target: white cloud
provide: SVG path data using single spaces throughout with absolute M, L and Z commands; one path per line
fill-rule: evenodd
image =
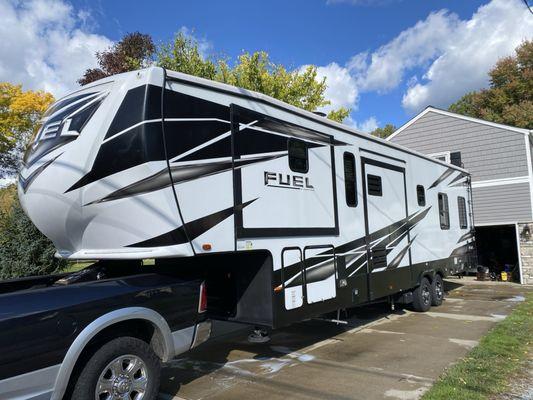
M 445 107 L 467 92 L 488 86 L 488 72 L 495 63 L 502 57 L 513 54 L 515 48 L 525 39 L 533 37 L 533 19 L 523 3 L 518 0 L 511 1 L 494 0 L 492 2 L 479 8 L 470 20 L 460 22 L 452 32 L 440 54 L 430 65 L 423 77 L 423 82 L 411 85 L 403 97 L 402 102 L 403 107 L 409 111 L 416 112 L 430 104 L 436 106 Z
M 373 131 L 377 128 L 379 127 L 379 123 L 376 117 L 372 116 L 360 123 L 357 122 L 350 118 L 346 123 L 356 129 L 363 132 L 368 133 L 372 132 Z
M 198 43 L 198 50 L 200 54 L 205 60 L 213 50 L 213 44 L 205 38 L 200 38 L 196 35 L 194 30 L 189 28 L 186 26 L 182 26 L 179 30 L 179 32 L 186 36 L 194 40 Z
M 488 86 L 488 72 L 499 58 L 513 54 L 515 48 L 524 40 L 533 36 L 533 19 L 521 0 L 493 0 L 487 4 L 482 6 L 467 20 L 461 20 L 457 15 L 446 10 L 432 12 L 428 17 L 402 32 L 389 42 L 371 53 L 367 52 L 357 54 L 345 65 L 356 81 L 359 92 L 372 91 L 383 93 L 396 88 L 406 80 L 406 75 L 415 69 L 423 71 L 422 76 L 413 75 L 407 79 L 407 89 L 402 100 L 403 107 L 410 112 L 417 112 L 429 104 L 436 106 L 445 107 L 465 93 Z
M 448 13 L 445 9 L 431 14 L 423 21 L 419 21 L 413 26 L 403 31 L 395 38 L 372 53 L 359 53 L 349 61 L 347 66 L 357 78 L 358 83 L 362 90 L 384 92 L 398 86 L 403 79 L 405 71 L 413 67 L 422 65 L 440 54 L 459 21 L 456 15 Z
M 70 4 L 62 0 L 33 0 L 22 3 L 14 0 L 0 0 L 0 13 L 2 20 L 0 27 L 0 80 L 15 83 L 22 83 L 25 89 L 43 89 L 59 97 L 78 86 L 76 82 L 87 68 L 96 67 L 95 53 L 109 47 L 113 42 L 107 38 L 90 32 L 88 26 L 92 25 L 90 15 L 86 10 L 76 13 Z
M 357 109 L 358 95 L 358 90 L 355 80 L 350 74 L 347 68 L 339 66 L 337 63 L 330 63 L 329 65 L 320 67 L 317 68 L 317 78 L 320 79 L 326 78 L 326 82 L 327 88 L 324 94 L 326 99 L 330 100 L 331 104 L 322 108 L 320 111 L 326 112 L 343 107 L 354 110 Z

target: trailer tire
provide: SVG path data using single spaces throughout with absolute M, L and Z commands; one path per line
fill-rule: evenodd
M 428 279 L 424 277 L 421 281 L 420 285 L 415 289 L 413 291 L 413 307 L 415 311 L 421 312 L 425 312 L 430 309 L 432 300 L 431 299 L 432 287 Z
M 444 283 L 442 277 L 438 274 L 436 274 L 434 279 L 432 283 L 432 294 L 431 298 L 432 298 L 431 302 L 432 306 L 439 306 L 442 304 L 444 297 Z
M 117 398 L 121 396 L 129 398 L 137 395 L 134 393 L 144 393 L 143 400 L 154 400 L 159 392 L 161 361 L 147 343 L 134 337 L 119 337 L 108 342 L 95 351 L 81 371 L 73 387 L 72 399 L 81 400 L 93 400 L 109 392 L 109 398 Z

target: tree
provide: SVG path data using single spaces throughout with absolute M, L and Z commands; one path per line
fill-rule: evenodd
M 67 261 L 59 259 L 54 257 L 55 249 L 51 242 L 37 229 L 25 214 L 18 200 L 16 194 L 12 199 L 11 209 L 8 212 L 0 211 L 0 279 L 6 279 L 25 276 L 40 275 L 48 274 L 59 271 L 67 266 Z M 8 189 L 14 192 L 13 188 Z
M 448 107 L 450 111 L 495 122 L 528 129 L 533 129 L 533 41 L 524 41 L 515 51 L 515 56 L 507 57 L 499 60 L 489 73 L 490 79 L 490 88 L 468 93 Z
M 51 94 L 41 91 L 23 91 L 21 85 L 14 85 L 3 81 L 0 85 L 0 177 L 4 177 L 7 175 L 13 175 L 17 170 L 22 152 L 30 139 L 34 129 L 45 110 L 50 106 L 54 99 Z
M 394 125 L 390 124 L 386 124 L 383 128 L 376 128 L 373 132 L 372 130 L 371 135 L 379 137 L 384 139 L 391 135 L 397 129 Z
M 82 77 L 78 81 L 79 84 L 84 85 L 102 78 L 112 75 L 125 72 L 130 71 L 148 66 L 155 51 L 155 46 L 150 35 L 135 32 L 125 35 L 122 39 L 107 50 L 96 54 L 99 68 L 87 69 Z
M 287 70 L 283 65 L 272 62 L 267 52 L 260 51 L 251 54 L 245 52 L 239 56 L 233 65 L 225 58 L 206 58 L 200 53 L 198 41 L 192 37 L 180 32 L 175 37 L 173 41 L 162 46 L 157 53 L 157 64 L 168 69 L 209 79 L 260 92 L 308 111 L 314 111 L 321 107 L 329 105 L 330 101 L 325 98 L 324 94 L 327 87 L 325 79 L 317 80 L 317 68 L 313 66 L 308 66 L 303 69 Z M 328 118 L 341 122 L 351 111 L 343 107 L 329 112 Z

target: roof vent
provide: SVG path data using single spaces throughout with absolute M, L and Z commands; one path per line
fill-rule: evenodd
M 319 116 L 323 117 L 327 117 L 327 114 L 323 112 L 319 111 L 313 111 L 313 113 Z

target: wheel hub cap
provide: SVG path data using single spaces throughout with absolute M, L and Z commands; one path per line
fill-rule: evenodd
M 117 399 L 140 400 L 144 398 L 148 385 L 148 376 L 147 369 L 142 359 L 134 355 L 124 355 L 112 360 L 102 371 L 98 379 L 95 394 L 95 400 L 113 400 Z
M 114 390 L 117 394 L 122 395 L 127 393 L 131 391 L 132 381 L 127 375 L 121 375 L 116 379 L 115 380 L 113 385 L 115 390 Z

